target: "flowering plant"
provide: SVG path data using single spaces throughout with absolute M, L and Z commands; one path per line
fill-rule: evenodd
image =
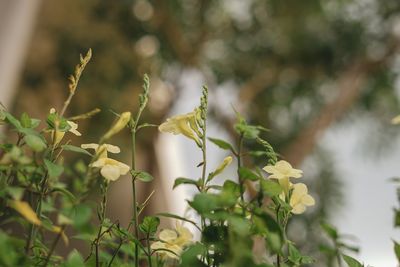
M 70 79 L 69 95 L 60 111 L 51 108 L 43 128 L 39 119 L 32 118 L 24 112 L 18 120 L 4 108 L 0 109 L 0 121 L 13 130 L 8 138 L 1 143 L 0 176 L 0 210 L 1 214 L 0 247 L 0 266 L 168 266 L 201 267 L 205 266 L 270 267 L 304 266 L 316 262 L 313 258 L 302 253 L 295 243 L 288 238 L 287 232 L 290 220 L 293 216 L 301 214 L 316 203 L 304 183 L 294 183 L 294 179 L 300 179 L 304 173 L 283 159 L 278 160 L 278 155 L 263 135 L 264 127 L 248 124 L 240 113 L 234 126 L 237 136 L 236 144 L 207 136 L 207 120 L 208 88 L 203 87 L 200 105 L 191 112 L 169 118 L 157 128 L 161 133 L 179 134 L 193 141 L 201 152 L 202 160 L 199 165 L 199 177 L 180 177 L 175 180 L 174 187 L 185 185 L 193 187 L 198 191 L 188 203 L 191 209 L 197 213 L 198 218 L 189 218 L 167 213 L 141 217 L 151 195 L 142 203 L 138 203 L 136 184 L 152 182 L 152 174 L 136 169 L 136 136 L 139 129 L 155 125 L 140 122 L 149 98 L 149 77 L 144 77 L 143 93 L 139 97 L 139 110 L 135 113 L 127 111 L 117 115 L 116 120 L 97 143 L 72 145 L 67 138 L 70 134 L 82 136 L 78 129 L 78 120 L 90 118 L 100 110 L 96 110 L 72 117 L 64 116 L 76 91 L 79 79 L 91 56 L 90 50 L 81 60 Z M 133 206 L 131 222 L 126 228 L 106 217 L 107 195 L 109 184 L 129 173 L 132 181 Z M 328 255 L 336 257 L 340 265 L 342 256 L 350 267 L 362 265 L 349 256 L 343 255 L 342 251 L 348 249 L 335 229 L 324 222 L 322 228 L 336 245 L 325 250 Z M 126 129 L 131 135 L 131 165 L 109 157 L 109 153 L 116 154 L 121 152 L 120 148 L 109 143 L 113 136 Z M 67 247 L 71 238 L 84 240 L 90 247 L 88 254 L 71 248 L 68 256 L 64 258 L 55 252 L 61 238 Z M 208 141 L 226 152 L 226 156 L 215 170 L 209 171 L 207 157 Z M 251 151 L 243 149 L 246 142 L 255 143 L 255 150 L 265 163 L 262 171 L 256 164 L 244 160 Z M 71 166 L 64 163 L 63 156 L 68 151 L 87 158 L 88 163 Z M 236 164 L 236 177 L 218 185 L 215 178 L 223 173 L 234 160 Z M 175 229 L 159 229 L 161 217 L 176 220 Z M 100 188 L 101 201 L 93 205 L 89 198 L 92 188 Z M 93 220 L 93 212 L 97 210 L 97 220 Z M 261 252 L 255 252 L 256 246 L 261 246 Z M 198 233 L 191 232 L 189 226 Z M 67 234 L 75 231 L 75 236 Z M 10 135 L 16 136 L 15 142 Z

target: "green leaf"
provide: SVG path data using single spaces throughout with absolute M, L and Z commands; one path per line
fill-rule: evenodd
M 21 200 L 21 197 L 22 199 L 24 193 L 24 189 L 20 187 L 16 187 L 8 186 L 7 185 L 6 190 L 11 197 L 15 200 Z
M 360 263 L 360 262 L 353 258 L 347 255 L 342 255 L 344 260 L 347 264 L 350 267 L 363 267 L 364 265 Z
M 400 225 L 400 211 L 399 209 L 395 209 L 394 212 L 395 212 L 395 216 L 394 225 L 395 227 L 399 227 Z
M 195 222 L 191 220 L 174 214 L 168 213 L 158 213 L 155 215 L 165 217 L 172 218 L 183 221 L 191 223 L 193 225 L 200 230 L 200 229 L 196 223 L 197 222 Z
M 136 178 L 143 182 L 150 182 L 155 178 L 152 175 L 144 171 L 138 171 L 132 170 L 130 171 L 135 180 Z
M 9 113 L 4 111 L 7 121 L 11 124 L 19 131 L 21 131 L 23 128 L 20 122 L 21 121 L 19 121 L 13 116 Z
M 158 217 L 150 216 L 146 216 L 143 221 L 139 226 L 139 228 L 143 233 L 151 235 L 155 234 L 160 223 L 160 219 Z
M 46 159 L 45 158 L 44 162 L 48 171 L 49 177 L 51 178 L 55 178 L 59 177 L 62 173 L 64 169 L 63 166 L 56 164 Z
M 33 129 L 39 126 L 39 125 L 41 121 L 41 120 L 33 118 L 31 118 L 31 128 Z
M 394 250 L 398 261 L 400 262 L 400 246 L 395 240 L 394 242 Z
M 178 186 L 182 184 L 191 184 L 197 186 L 199 186 L 199 181 L 198 181 L 191 179 L 183 177 L 180 177 L 176 178 L 174 183 L 173 188 L 174 189 Z
M 278 195 L 282 193 L 283 189 L 282 188 L 278 183 L 268 180 L 261 180 L 260 183 L 261 189 L 264 194 L 270 197 L 278 196 Z
M 84 204 L 80 204 L 80 205 L 75 206 L 73 210 L 74 211 L 71 217 L 71 218 L 74 223 L 74 224 L 76 227 L 80 227 L 86 224 L 90 220 L 91 216 L 91 208 L 88 206 Z
M 43 151 L 46 147 L 46 144 L 42 138 L 36 135 L 29 134 L 24 137 L 24 140 L 28 146 L 34 150 L 35 152 L 39 152 Z
M 52 114 L 49 114 L 46 121 L 50 129 L 56 130 L 56 122 L 58 122 L 58 125 L 57 130 L 63 132 L 67 132 L 71 127 L 68 123 L 66 119 L 62 117 L 55 113 L 50 113 Z
M 339 236 L 338 232 L 337 232 L 336 228 L 329 224 L 325 222 L 323 222 L 320 224 L 322 229 L 328 236 L 334 240 L 337 240 Z
M 209 212 L 218 208 L 219 207 L 218 200 L 218 196 L 214 194 L 211 194 L 201 193 L 194 196 L 193 201 L 189 201 L 189 205 L 192 207 L 201 215 L 207 214 Z
M 31 128 L 32 124 L 31 120 L 29 116 L 25 111 L 24 113 L 22 113 L 20 118 L 20 122 L 22 126 L 22 127 L 27 128 Z
M 293 244 L 289 243 L 288 246 L 289 257 L 288 258 L 292 263 L 299 264 L 302 258 L 301 254 L 300 253 L 296 247 Z
M 209 137 L 208 140 L 209 140 L 220 148 L 225 150 L 229 150 L 234 151 L 233 146 L 227 142 L 223 140 L 215 138 L 213 138 Z
M 76 146 L 70 145 L 63 145 L 61 146 L 63 150 L 75 152 L 85 154 L 90 156 L 94 156 L 91 153 L 86 150 Z
M 84 260 L 77 250 L 74 249 L 69 255 L 66 262 L 61 266 L 66 267 L 84 267 L 86 266 L 84 262 Z
M 208 267 L 203 262 L 199 260 L 199 256 L 205 255 L 206 249 L 203 244 L 199 243 L 196 243 L 183 252 L 181 256 L 181 262 L 180 267 Z
M 74 202 L 76 198 L 75 197 L 70 191 L 64 188 L 60 187 L 54 187 L 52 191 L 57 192 L 59 192 L 66 196 L 70 199 L 70 201 Z
M 249 139 L 254 139 L 258 137 L 260 133 L 260 130 L 258 126 L 249 125 L 244 121 L 242 121 L 234 125 L 234 127 L 236 131 L 239 135 L 243 135 L 244 138 Z
M 238 171 L 239 173 L 240 178 L 244 180 L 248 180 L 255 181 L 259 180 L 259 176 L 253 172 L 249 169 L 245 167 L 240 167 Z

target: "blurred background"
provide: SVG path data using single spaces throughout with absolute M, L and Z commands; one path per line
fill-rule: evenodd
M 321 261 L 320 266 L 329 266 L 317 247 L 322 238 L 318 223 L 324 218 L 339 227 L 340 231 L 354 236 L 352 243 L 362 247 L 358 259 L 376 267 L 394 267 L 396 263 L 391 239 L 400 239 L 399 233 L 393 230 L 393 207 L 397 206 L 395 185 L 389 179 L 400 175 L 400 128 L 390 125 L 391 118 L 400 113 L 399 99 L 400 95 L 400 0 L 186 0 L 121 0 L 115 1 L 93 0 L 0 0 L 0 101 L 17 115 L 24 111 L 34 117 L 44 117 L 51 107 L 60 108 L 67 95 L 68 77 L 78 62 L 80 54 L 92 48 L 94 56 L 85 71 L 67 115 L 72 116 L 99 107 L 103 111 L 91 120 L 79 125 L 83 136 L 72 140 L 76 144 L 96 142 L 113 121 L 114 116 L 110 110 L 121 112 L 127 110 L 135 111 L 144 73 L 151 76 L 151 100 L 144 118 L 147 122 L 159 124 L 168 116 L 189 112 L 198 104 L 202 85 L 207 84 L 210 89 L 210 136 L 235 141 L 231 123 L 235 120 L 232 105 L 252 123 L 262 125 L 272 130 L 265 135 L 283 158 L 304 170 L 305 178 L 318 205 L 293 221 L 291 238 Z M 157 198 L 151 201 L 151 212 L 170 211 L 183 215 L 186 209 L 185 200 L 193 193 L 183 188 L 171 192 L 174 178 L 180 176 L 196 178 L 199 172 L 195 167 L 200 160 L 200 153 L 191 142 L 175 136 L 159 135 L 155 129 L 146 130 L 139 137 L 139 166 L 156 177 L 156 182 L 139 190 L 143 198 L 156 189 Z M 129 177 L 125 177 L 112 185 L 108 215 L 126 225 L 130 217 L 131 190 Z M 210 145 L 211 168 L 227 155 Z M 128 136 L 121 134 L 113 140 L 114 144 L 125 147 L 129 144 Z M 255 162 L 261 166 L 266 164 L 265 159 L 257 158 Z M 129 151 L 119 159 L 129 159 Z

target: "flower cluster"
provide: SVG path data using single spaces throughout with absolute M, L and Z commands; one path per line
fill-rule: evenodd
M 283 192 L 280 196 L 282 200 L 287 200 L 292 208 L 291 212 L 295 214 L 300 214 L 304 212 L 307 206 L 311 206 L 315 205 L 315 201 L 313 197 L 308 194 L 308 190 L 306 185 L 302 183 L 293 184 L 290 182 L 290 178 L 302 178 L 303 171 L 292 167 L 291 164 L 284 160 L 280 160 L 273 166 L 270 165 L 263 168 L 266 172 L 270 174 L 269 177 L 271 179 L 276 179 L 281 186 L 283 190 Z
M 201 134 L 199 130 L 198 123 L 201 120 L 200 115 L 200 109 L 196 108 L 195 110 L 189 113 L 181 115 L 177 115 L 167 119 L 166 122 L 162 123 L 159 127 L 159 131 L 167 133 L 171 133 L 175 135 L 181 134 L 195 141 L 199 146 L 200 142 L 199 138 Z
M 83 144 L 80 146 L 84 149 L 94 149 L 96 154 L 95 157 L 98 159 L 90 165 L 95 168 L 100 168 L 100 172 L 103 177 L 108 181 L 115 181 L 122 175 L 127 174 L 130 168 L 129 166 L 123 163 L 108 157 L 108 152 L 113 153 L 120 153 L 120 147 L 108 144 L 103 144 L 101 145 L 92 143 L 90 144 Z
M 176 229 L 172 230 L 173 229 L 166 229 L 162 230 L 159 234 L 159 241 L 154 242 L 151 247 L 154 251 L 162 257 L 170 258 L 175 259 L 179 259 L 179 257 L 183 251 L 183 249 L 192 243 L 193 237 L 192 233 L 185 227 L 178 223 L 176 225 Z

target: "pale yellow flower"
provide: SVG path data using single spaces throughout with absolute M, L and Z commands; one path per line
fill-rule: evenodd
M 279 183 L 282 187 L 284 190 L 286 195 L 288 195 L 290 184 L 289 178 L 301 178 L 303 173 L 303 171 L 298 169 L 294 169 L 291 165 L 291 164 L 286 161 L 282 160 L 280 160 L 273 166 L 266 166 L 262 169 L 264 170 L 270 174 L 269 178 L 273 179 L 277 179 Z
M 57 130 L 56 129 L 55 133 L 53 129 L 51 132 L 51 137 L 53 141 L 54 145 L 56 145 L 60 143 L 63 138 L 65 134 L 65 132 Z M 77 130 L 78 126 L 78 124 L 72 121 L 67 121 L 67 122 L 70 127 L 71 128 L 67 131 L 70 132 L 77 136 L 81 136 L 81 133 Z M 51 114 L 56 113 L 55 109 L 51 107 L 50 112 Z M 57 128 L 57 125 L 56 126 Z
M 306 185 L 302 183 L 297 183 L 292 185 L 293 190 L 290 199 L 289 203 L 292 208 L 291 212 L 295 214 L 300 214 L 304 212 L 306 208 L 306 206 L 311 206 L 315 205 L 315 201 L 313 197 L 312 196 L 308 194 L 308 190 Z
M 392 119 L 391 122 L 391 123 L 395 125 L 400 124 L 400 115 L 398 115 Z
M 42 223 L 39 219 L 37 215 L 33 210 L 29 204 L 30 203 L 28 203 L 24 201 L 14 200 L 10 200 L 9 202 L 9 206 L 14 209 L 19 213 L 28 221 L 33 224 L 40 226 Z
M 101 174 L 106 180 L 111 181 L 115 181 L 122 175 L 123 175 L 127 174 L 130 169 L 131 168 L 127 165 L 123 163 L 113 159 L 105 157 L 101 158 L 99 158 L 99 159 L 92 163 L 92 167 L 99 168 L 100 168 L 100 172 Z
M 99 145 L 94 143 L 89 144 L 82 144 L 80 148 L 87 149 L 94 149 L 96 154 L 97 160 L 93 162 L 91 166 L 96 168 L 100 168 L 100 173 L 106 180 L 111 181 L 115 181 L 122 175 L 127 174 L 130 168 L 129 166 L 123 163 L 113 159 L 109 158 L 107 152 L 116 153 L 120 153 L 120 148 L 117 146 L 106 144 Z
M 195 109 L 195 111 L 182 115 L 177 115 L 167 119 L 166 122 L 162 123 L 159 127 L 159 131 L 167 133 L 171 133 L 175 135 L 181 134 L 189 138 L 194 140 L 197 144 L 201 144 L 196 134 L 200 134 L 196 121 L 196 117 L 197 113 Z
M 217 168 L 214 172 L 210 173 L 210 175 L 208 179 L 209 180 L 223 172 L 223 171 L 227 166 L 231 164 L 232 160 L 232 157 L 230 156 L 226 156 L 223 161 Z
M 116 122 L 107 132 L 103 137 L 104 140 L 106 140 L 110 138 L 112 136 L 119 132 L 127 125 L 131 118 L 131 112 L 123 112 L 120 116 L 118 120 Z
M 182 253 L 184 248 L 193 242 L 193 236 L 191 232 L 185 227 L 177 223 L 175 230 L 167 229 L 160 231 L 159 238 L 161 241 L 154 242 L 151 246 L 151 249 L 155 250 L 160 249 L 166 249 L 164 250 L 160 250 L 156 251 L 161 257 L 165 257 L 175 259 L 179 259 L 179 255 Z

